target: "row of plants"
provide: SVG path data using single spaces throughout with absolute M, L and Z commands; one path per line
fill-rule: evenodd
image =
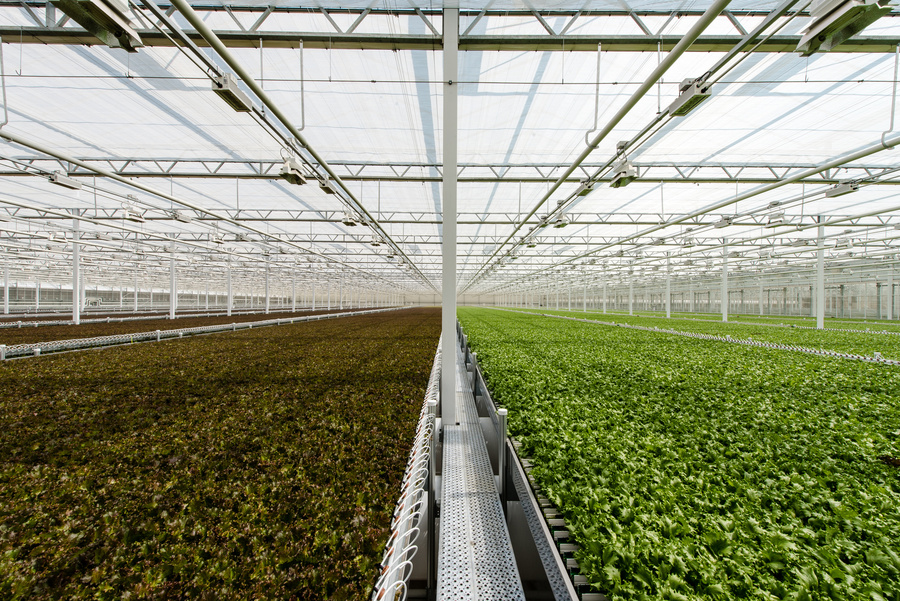
M 900 331 L 900 321 L 897 320 L 829 317 L 825 316 L 825 327 L 832 329 L 862 329 Z M 817 320 L 813 317 L 783 315 L 761 315 L 749 313 L 729 313 L 729 322 L 765 323 L 815 327 Z M 693 313 L 672 311 L 672 317 L 686 319 L 721 321 L 721 313 Z M 665 317 L 665 311 L 634 311 L 635 315 L 658 317 Z M 610 314 L 628 314 L 628 311 L 609 311 Z
M 0 328 L 0 344 L 12 345 L 122 334 L 197 327 L 212 325 L 261 321 L 265 320 L 351 311 L 349 310 L 324 310 L 275 313 L 259 313 L 209 316 L 182 317 L 172 320 L 166 318 L 104 323 L 84 323 L 77 325 L 67 325 L 9 328 Z
M 373 587 L 439 338 L 440 314 L 432 308 L 394 312 L 69 354 L 0 363 L 0 599 L 366 599 Z
M 874 364 L 711 342 L 657 333 L 484 309 L 462 308 L 459 315 L 495 400 L 510 410 L 510 430 L 532 462 L 534 479 L 562 513 L 580 549 L 575 556 L 591 584 L 614 600 L 676 599 L 900 600 L 900 370 Z
M 748 323 L 673 318 L 669 319 L 644 315 L 608 314 L 594 312 L 542 310 L 536 312 L 554 315 L 560 315 L 655 328 L 722 336 L 729 335 L 736 338 L 799 346 L 870 356 L 879 351 L 885 358 L 900 359 L 900 334 L 883 334 L 880 329 L 868 332 L 820 330 L 790 327 L 787 323 L 784 328 L 776 325 L 764 325 Z M 529 309 L 532 313 L 537 310 Z

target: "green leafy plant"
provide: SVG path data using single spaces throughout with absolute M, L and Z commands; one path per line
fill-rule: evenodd
M 439 311 L 406 311 L 198 337 L 168 342 L 66 354 L 0 363 L 0 599 L 365 599 L 373 586 L 428 379 L 440 330 Z
M 900 600 L 900 470 L 882 457 L 900 457 L 900 370 L 885 366 L 685 338 L 665 334 L 465 307 L 459 315 L 496 401 L 510 409 L 510 429 L 534 464 L 533 476 L 563 513 L 580 548 L 577 558 L 590 583 L 614 599 L 835 599 Z

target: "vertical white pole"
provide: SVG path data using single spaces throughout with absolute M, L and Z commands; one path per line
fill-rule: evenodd
M 890 270 L 891 270 L 888 274 L 888 313 L 887 315 L 888 321 L 894 319 L 894 267 L 895 266 L 891 265 Z
M 4 282 L 3 286 L 4 292 L 4 302 L 3 311 L 4 315 L 9 315 L 9 265 L 8 263 L 4 265 Z
M 667 271 L 666 276 L 666 286 L 665 295 L 666 293 L 665 303 L 666 317 L 671 319 L 671 273 L 670 256 L 667 251 L 667 256 L 666 267 Z
M 75 325 L 80 324 L 81 307 L 80 302 L 81 279 L 80 276 L 80 220 L 74 220 L 73 244 L 73 265 L 72 296 L 72 309 L 73 315 L 72 320 Z
M 587 312 L 588 283 L 586 279 L 584 283 L 583 296 L 583 312 Z
M 634 298 L 633 283 L 633 279 L 629 278 L 629 315 L 633 315 L 633 304 Z
M 136 267 L 134 277 L 134 291 L 133 308 L 133 312 L 137 314 L 138 308 L 138 297 L 139 293 L 138 284 L 138 271 Z
M 817 271 L 816 294 L 816 329 L 824 329 L 825 297 L 824 268 L 824 226 L 819 225 L 818 229 L 817 246 Z
M 316 281 L 314 278 L 312 285 L 312 296 L 311 309 L 314 311 L 316 307 Z
M 292 298 L 291 311 L 296 313 L 296 266 L 292 266 Z
M 269 278 L 269 262 L 267 259 L 265 262 L 265 307 L 264 311 L 267 315 L 270 311 L 270 301 Z
M 442 353 L 441 410 L 443 423 L 453 425 L 459 423 L 455 405 L 456 382 L 456 325 L 457 197 L 457 186 L 458 160 L 457 155 L 458 119 L 458 61 L 459 9 L 445 7 L 443 13 L 443 162 L 442 207 Z
M 175 319 L 175 315 L 177 306 L 177 292 L 176 277 L 174 253 L 174 249 L 172 249 L 170 256 L 170 272 L 169 317 L 171 319 Z
M 41 285 L 40 280 L 36 281 L 35 296 L 35 311 L 37 312 L 40 308 Z
M 607 312 L 607 283 L 604 279 L 603 286 L 603 313 L 606 314 Z
M 759 314 L 761 317 L 764 313 L 763 296 L 764 298 L 763 281 L 760 277 L 759 284 Z
M 209 312 L 209 279 L 207 278 L 205 282 L 205 310 Z
M 727 323 L 728 319 L 728 253 L 727 238 L 723 238 L 723 262 L 722 271 L 721 294 L 721 305 L 722 321 Z
M 232 263 L 230 255 L 228 259 L 227 274 L 227 303 L 226 312 L 228 316 L 232 316 L 233 301 L 232 278 Z

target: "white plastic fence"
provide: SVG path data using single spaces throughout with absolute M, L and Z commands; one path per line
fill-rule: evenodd
M 420 414 L 413 446 L 408 460 L 401 487 L 401 494 L 394 511 L 391 526 L 391 531 L 381 563 L 381 572 L 372 595 L 372 601 L 396 601 L 406 599 L 409 579 L 413 568 L 412 560 L 419 550 L 417 543 L 421 535 L 421 528 L 427 515 L 429 500 L 429 483 L 432 473 L 432 446 L 441 375 L 441 349 L 439 345 L 433 365 L 424 403 Z
M 157 341 L 193 335 L 247 329 L 258 327 L 281 325 L 335 318 L 357 316 L 398 310 L 402 308 L 389 308 L 360 311 L 346 312 L 273 319 L 251 322 L 212 325 L 196 327 L 123 334 L 76 339 L 11 345 L 0 345 L 0 360 L 19 357 L 36 356 L 46 353 L 110 346 L 140 342 Z

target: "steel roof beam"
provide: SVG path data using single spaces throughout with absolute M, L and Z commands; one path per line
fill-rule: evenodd
M 268 48 L 298 48 L 302 41 L 304 48 L 383 50 L 441 50 L 440 37 L 425 34 L 339 33 L 273 31 L 216 30 L 216 34 L 227 48 L 258 48 L 261 41 Z M 546 35 L 472 35 L 460 37 L 460 51 L 572 51 L 595 52 L 599 43 L 605 51 L 636 52 L 657 52 L 661 45 L 662 52 L 669 52 L 681 38 L 676 35 Z M 0 37 L 11 42 L 50 45 L 54 44 L 90 46 L 104 44 L 93 35 L 81 29 L 62 27 L 20 27 L 7 25 L 0 27 Z M 830 53 L 892 53 L 900 42 L 900 36 L 857 36 L 842 44 Z M 742 35 L 707 35 L 699 37 L 688 52 L 727 52 L 742 40 Z M 772 37 L 758 47 L 754 52 L 781 53 L 795 53 L 801 36 L 785 35 Z M 138 33 L 145 46 L 173 47 L 172 41 L 157 30 L 139 29 Z M 188 37 L 200 47 L 208 45 L 195 31 L 186 30 Z

